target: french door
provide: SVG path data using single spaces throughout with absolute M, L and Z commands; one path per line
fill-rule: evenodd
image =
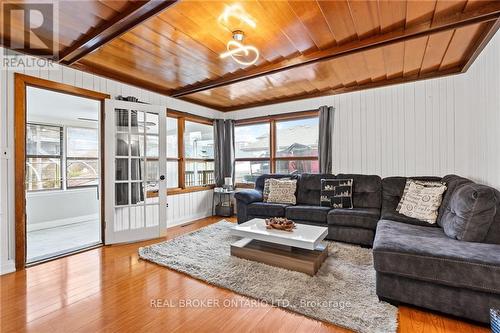
M 105 107 L 105 198 L 105 244 L 131 242 L 159 237 L 166 233 L 166 165 L 166 107 L 116 100 L 106 100 Z

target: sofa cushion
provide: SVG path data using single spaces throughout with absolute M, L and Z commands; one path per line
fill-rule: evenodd
M 375 230 L 380 216 L 380 210 L 375 208 L 355 208 L 351 209 L 334 209 L 329 212 L 327 218 L 328 225 L 332 225 L 354 227 L 369 229 Z
M 321 179 L 335 179 L 335 176 L 331 174 L 311 174 L 305 173 L 300 176 L 298 181 L 297 188 L 297 204 L 302 205 L 315 205 L 319 206 L 320 204 L 321 183 Z
M 373 230 L 355 227 L 342 226 L 332 225 L 328 225 L 328 234 L 326 237 L 326 239 L 366 246 L 372 246 L 375 233 L 375 231 Z
M 441 223 L 445 234 L 452 238 L 470 242 L 482 242 L 486 237 L 496 213 L 497 203 L 494 189 L 485 185 L 470 183 L 462 186 L 455 190 L 443 214 Z
M 253 202 L 258 202 L 263 200 L 263 198 L 262 193 L 256 190 L 252 189 L 245 189 L 235 193 L 235 199 L 239 201 L 241 201 L 247 204 L 249 204 Z
M 325 207 L 340 208 L 353 208 L 352 195 L 352 191 L 353 187 L 352 185 L 353 179 L 322 179 L 321 182 L 320 205 Z
M 484 241 L 484 243 L 500 244 L 500 192 L 497 190 L 495 190 L 496 198 L 497 205 L 496 214 L 488 232 L 488 233 Z
M 265 174 L 258 177 L 255 182 L 255 189 L 261 192 L 263 192 L 265 184 L 265 180 L 268 179 L 279 179 L 283 178 L 296 179 L 298 180 L 300 177 L 300 175 L 280 174 Z
M 438 213 L 438 217 L 437 221 L 438 225 L 442 227 L 441 219 L 445 211 L 448 206 L 452 196 L 455 190 L 461 186 L 470 183 L 474 183 L 473 181 L 466 178 L 461 177 L 457 175 L 450 174 L 442 178 L 442 182 L 446 184 L 447 189 L 443 195 L 442 202 Z
M 412 180 L 408 180 L 404 191 L 403 196 L 398 205 L 397 210 L 400 214 L 427 222 L 431 224 L 435 224 L 438 217 L 438 213 L 446 187 L 443 183 L 437 182 L 424 182 Z
M 429 223 L 413 218 L 401 214 L 396 210 L 403 194 L 407 178 L 405 177 L 387 177 L 382 180 L 382 203 L 381 218 L 384 219 L 397 221 L 417 225 L 429 226 Z M 411 177 L 410 179 L 426 181 L 441 181 L 441 178 L 437 177 Z M 437 224 L 432 225 L 437 227 Z
M 338 174 L 335 178 L 342 179 L 353 179 L 353 191 L 352 189 L 353 207 L 356 208 L 376 208 L 380 209 L 382 202 L 382 181 L 380 177 L 376 175 L 347 174 L 346 174 Z
M 328 207 L 315 206 L 305 205 L 301 205 L 299 206 L 290 206 L 285 209 L 285 216 L 292 220 L 300 220 L 309 221 L 322 222 L 326 224 L 328 212 L 332 209 Z
M 267 198 L 267 202 L 271 203 L 296 204 L 296 194 L 295 196 L 296 191 L 297 179 L 290 180 L 292 179 L 269 179 L 269 193 Z
M 288 205 L 285 204 L 273 203 L 255 202 L 248 205 L 247 210 L 248 215 L 256 216 L 275 217 L 285 217 L 285 209 Z
M 478 290 L 500 294 L 500 245 L 468 242 L 464 242 L 447 237 L 441 228 L 436 228 L 412 225 L 386 220 L 382 220 L 378 222 L 373 248 L 375 270 L 382 273 L 391 274 L 419 280 L 427 281 L 448 286 Z

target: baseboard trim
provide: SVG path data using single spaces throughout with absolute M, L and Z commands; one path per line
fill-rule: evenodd
M 196 220 L 212 216 L 212 212 L 211 211 L 207 211 L 202 213 L 190 215 L 182 218 L 180 219 L 176 219 L 174 223 L 170 224 L 167 220 L 167 229 L 172 227 L 176 227 L 186 225 L 191 223 Z

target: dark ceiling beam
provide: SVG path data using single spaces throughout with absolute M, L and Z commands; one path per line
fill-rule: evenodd
M 88 34 L 87 34 L 62 51 L 59 56 L 59 62 L 65 65 L 70 65 L 114 39 L 120 36 L 146 20 L 159 13 L 177 2 L 177 0 L 162 1 L 160 0 L 151 0 L 149 1 L 140 1 L 132 2 L 128 8 L 111 19 L 99 25 Z
M 429 23 L 422 24 L 355 41 L 327 49 L 289 59 L 282 60 L 271 64 L 252 68 L 247 70 L 241 70 L 233 74 L 226 75 L 220 78 L 206 82 L 204 82 L 176 90 L 171 93 L 171 97 L 181 97 L 202 91 L 220 87 L 264 76 L 269 75 L 299 67 L 330 60 L 406 41 L 428 36 L 477 24 L 499 20 L 500 14 L 500 1 L 498 1 L 484 6 L 472 11 L 445 16 L 433 21 L 432 25 L 429 28 Z

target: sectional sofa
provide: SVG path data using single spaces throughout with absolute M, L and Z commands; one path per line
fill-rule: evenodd
M 366 247 L 373 247 L 374 266 L 376 273 L 376 291 L 379 298 L 394 304 L 405 303 L 480 322 L 489 323 L 489 308 L 500 308 L 500 193 L 492 188 L 455 175 L 440 177 L 415 177 L 416 180 L 429 180 L 445 182 L 447 186 L 435 225 L 399 214 L 396 209 L 403 193 L 407 177 L 390 177 L 382 179 L 375 175 L 343 174 L 304 174 L 300 175 L 263 175 L 256 180 L 255 189 L 240 190 L 236 195 L 238 224 L 256 217 L 286 217 L 300 223 L 328 226 L 327 239 L 356 244 Z M 353 209 L 334 209 L 319 206 L 321 179 L 336 179 L 353 179 Z M 297 179 L 296 205 L 265 203 L 262 195 L 265 179 L 291 177 Z M 467 222 L 467 235 L 474 235 L 474 241 L 458 240 L 447 235 L 458 222 Z

